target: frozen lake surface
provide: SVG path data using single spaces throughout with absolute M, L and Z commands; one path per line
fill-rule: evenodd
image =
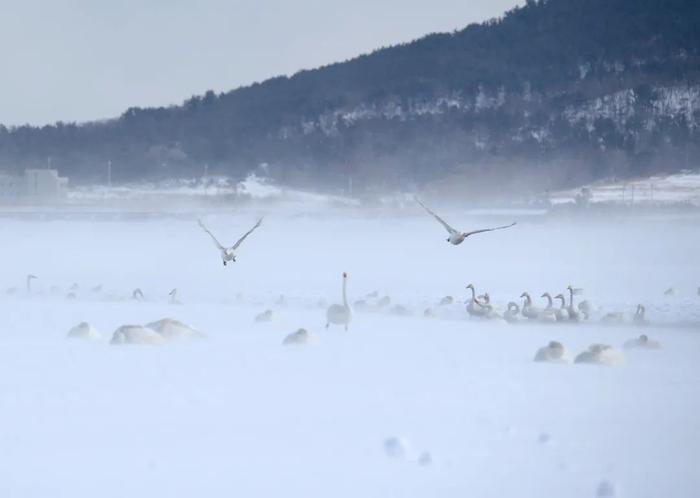
M 423 213 L 370 216 L 355 212 L 308 212 L 301 208 L 284 212 L 206 215 L 207 224 L 225 243 L 232 243 L 264 213 L 264 225 L 241 246 L 237 263 L 224 268 L 214 246 L 192 218 L 133 221 L 2 221 L 0 365 L 0 445 L 0 497 L 294 496 L 303 497 L 491 497 L 698 496 L 700 450 L 700 295 L 700 233 L 696 219 L 553 221 L 542 217 L 524 220 L 512 229 L 475 236 L 456 248 L 446 243 L 443 229 Z M 557 294 L 572 284 L 596 307 L 591 321 L 577 324 L 509 324 L 468 318 L 464 305 L 469 282 L 502 308 L 528 290 L 539 307 L 543 291 Z M 207 335 L 204 339 L 170 342 L 161 346 L 110 346 L 112 333 L 123 324 L 144 324 L 166 317 L 179 319 Z M 573 356 L 595 343 L 607 343 L 624 351 L 623 366 L 533 363 L 535 352 L 551 340 L 562 342 Z M 341 273 L 348 272 L 348 293 L 351 304 L 372 292 L 391 298 L 391 305 L 378 312 L 355 312 L 349 329 L 324 327 L 326 305 L 341 301 Z M 640 302 L 646 306 L 649 327 L 603 326 L 598 319 L 608 312 L 623 311 L 628 318 Z M 83 320 L 93 325 L 103 337 L 91 342 L 65 338 L 69 330 Z M 662 343 L 660 351 L 622 350 L 622 343 L 643 333 Z M 476 228 L 507 220 L 444 213 L 459 228 Z M 313 345 L 282 346 L 283 338 L 303 326 L 317 338 Z M 253 317 L 270 308 L 272 321 L 258 324 Z M 177 287 L 180 304 L 169 304 L 168 292 Z M 135 287 L 143 290 L 145 302 L 130 299 Z M 455 297 L 454 304 L 437 305 L 447 295 Z M 25 275 L 37 275 L 27 293 Z M 400 304 L 406 316 L 388 311 Z M 424 309 L 431 308 L 437 317 L 424 318 Z

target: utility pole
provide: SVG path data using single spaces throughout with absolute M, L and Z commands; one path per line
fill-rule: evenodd
M 51 168 L 51 164 L 52 160 L 50 156 L 48 156 L 47 159 L 47 170 L 50 170 Z
M 112 161 L 110 160 L 108 160 L 107 165 L 107 181 L 108 187 L 111 187 L 112 181 L 112 171 L 111 173 L 112 165 Z
M 207 196 L 208 192 L 208 163 L 205 163 L 204 168 L 203 185 L 204 183 L 204 195 Z

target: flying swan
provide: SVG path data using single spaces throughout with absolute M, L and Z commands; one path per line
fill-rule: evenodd
M 208 229 L 201 220 L 197 220 L 199 225 L 212 239 L 214 243 L 221 252 L 222 262 L 225 267 L 229 261 L 236 262 L 235 252 L 246 238 L 261 225 L 263 218 L 260 218 L 256 224 L 247 232 L 231 247 L 224 247 Z
M 475 230 L 468 232 L 460 232 L 452 227 L 436 214 L 422 203 L 419 199 L 417 202 L 447 230 L 449 234 L 447 241 L 454 245 L 459 245 L 468 237 L 480 233 L 509 228 L 516 225 L 516 221 L 509 225 L 490 228 Z

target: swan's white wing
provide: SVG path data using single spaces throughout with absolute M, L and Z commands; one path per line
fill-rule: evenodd
M 477 230 L 472 231 L 464 234 L 465 236 L 469 236 L 480 233 L 486 232 L 503 229 L 509 228 L 517 224 L 517 222 L 515 222 L 509 225 L 496 227 Z
M 451 235 L 454 234 L 459 233 L 458 231 L 453 228 L 441 218 L 421 202 L 420 200 L 416 199 L 419 204 L 432 216 L 441 224 L 445 227 L 445 228 Z
M 234 250 L 238 248 L 245 239 L 247 237 L 260 226 L 262 221 L 263 221 L 263 218 L 260 218 L 256 224 L 237 241 L 232 248 L 234 249 Z
M 217 247 L 221 250 L 226 250 L 223 246 L 216 238 L 207 228 L 200 219 L 199 221 L 198 219 L 198 223 L 201 228 L 210 236 Z

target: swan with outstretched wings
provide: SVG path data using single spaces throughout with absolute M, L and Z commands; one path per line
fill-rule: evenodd
M 475 230 L 467 232 L 462 232 L 455 229 L 451 226 L 439 216 L 417 199 L 417 202 L 448 231 L 449 235 L 447 241 L 454 245 L 459 245 L 467 238 L 472 235 L 492 231 L 510 228 L 518 223 L 514 222 L 509 225 Z
M 254 226 L 241 237 L 238 240 L 233 246 L 227 247 L 221 244 L 218 240 L 204 224 L 201 220 L 197 220 L 199 225 L 211 238 L 216 246 L 220 251 L 222 259 L 223 265 L 226 266 L 228 262 L 236 262 L 236 256 L 235 252 L 246 238 L 261 225 L 263 218 L 260 218 Z

